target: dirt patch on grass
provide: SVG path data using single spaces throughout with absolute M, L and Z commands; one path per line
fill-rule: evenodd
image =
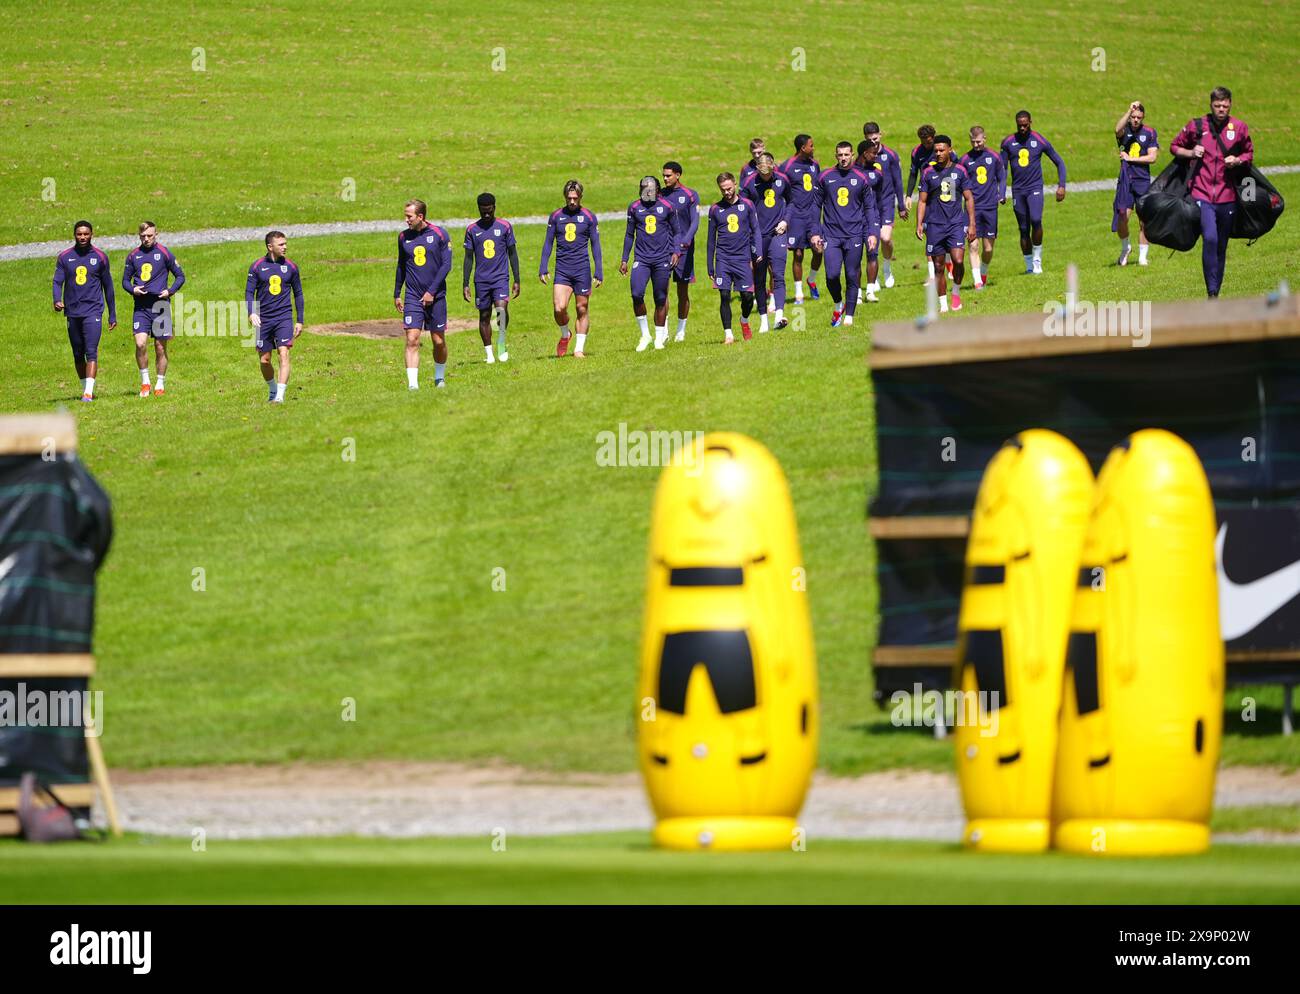
M 309 333 L 314 334 L 333 335 L 340 336 L 347 335 L 371 339 L 398 340 L 404 339 L 405 331 L 401 318 L 395 315 L 391 318 L 386 319 L 333 323 L 309 326 Z M 452 334 L 470 330 L 477 331 L 478 327 L 477 319 L 454 318 L 448 320 L 447 333 Z

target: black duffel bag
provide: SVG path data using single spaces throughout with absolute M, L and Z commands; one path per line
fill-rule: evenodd
M 1231 238 L 1254 240 L 1260 238 L 1274 227 L 1284 210 L 1284 200 L 1278 191 L 1253 164 L 1249 164 L 1235 184 L 1237 200 Z
M 1175 157 L 1151 184 L 1149 191 L 1136 200 L 1136 211 L 1143 224 L 1146 237 L 1150 243 L 1179 251 L 1188 251 L 1195 247 L 1201 235 L 1200 210 L 1189 195 L 1188 188 L 1196 161 Z

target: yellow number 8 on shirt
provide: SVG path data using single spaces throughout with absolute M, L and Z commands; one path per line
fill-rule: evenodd
M 496 252 L 495 241 L 491 239 L 486 239 L 483 244 L 483 255 L 485 259 L 494 259 Z
M 274 275 L 269 278 L 269 291 L 271 295 L 279 295 L 282 288 L 282 283 L 280 275 Z
M 727 217 L 727 232 L 734 233 L 739 230 L 739 222 L 738 215 L 734 214 L 729 214 Z
M 141 269 L 140 278 L 141 282 L 147 282 L 152 276 L 152 263 L 144 263 Z
M 951 202 L 953 198 L 950 181 L 944 179 L 941 183 L 939 199 L 944 202 Z
M 1131 143 L 1128 153 L 1131 157 L 1138 157 L 1142 155 L 1142 150 L 1139 143 L 1135 141 L 1136 142 Z
M 805 191 L 811 191 L 813 187 L 813 183 L 811 173 L 803 173 L 803 187 Z
M 417 246 L 414 250 L 414 261 L 417 266 L 423 266 L 426 261 L 426 250 L 424 246 Z
M 78 285 L 84 285 L 87 280 L 87 268 L 84 266 L 78 266 L 75 271 L 75 283 Z
M 771 208 L 775 206 L 775 191 L 769 188 L 764 193 L 764 198 L 763 198 L 765 207 Z
M 566 223 L 565 227 L 564 236 L 566 242 L 573 242 L 576 238 L 576 223 Z
M 849 190 L 845 187 L 841 187 L 837 190 L 836 199 L 837 205 L 842 207 L 848 205 L 849 199 Z
M 981 164 L 976 171 L 976 176 L 977 182 L 981 185 L 985 185 L 987 182 L 987 168 Z
M 657 230 L 657 218 L 653 215 L 648 215 L 645 220 L 645 234 L 655 234 Z
M 1029 151 L 1026 147 L 1019 150 L 1017 162 L 1020 167 L 1027 167 L 1029 164 Z

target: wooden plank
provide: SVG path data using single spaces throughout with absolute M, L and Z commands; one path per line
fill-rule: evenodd
M 91 654 L 0 654 L 0 678 L 90 677 L 94 675 L 96 662 Z
M 88 807 L 93 805 L 95 790 L 93 783 L 80 783 L 76 784 L 57 784 L 51 785 L 53 791 L 64 804 L 73 807 Z M 19 803 L 20 787 L 0 787 L 0 811 L 16 811 Z
M 945 666 L 951 666 L 956 660 L 956 645 L 918 646 L 876 646 L 873 655 L 873 662 L 876 667 Z
M 874 539 L 917 539 L 964 538 L 969 534 L 970 520 L 967 516 L 926 516 L 870 518 L 868 522 L 869 532 Z
M 948 665 L 953 663 L 956 645 L 895 645 L 876 647 L 873 654 L 873 664 L 878 667 L 895 667 Z M 1228 652 L 1225 659 L 1228 665 L 1244 664 L 1277 663 L 1282 664 L 1300 662 L 1300 649 L 1287 650 L 1243 650 Z
M 949 320 L 918 329 L 913 322 L 890 322 L 873 325 L 870 364 L 873 369 L 882 369 L 1102 352 L 1131 349 L 1133 344 L 1132 336 L 1048 336 L 1045 332 L 1045 316 L 1042 312 Z M 1291 295 L 1270 307 L 1265 296 L 1235 300 L 1169 302 L 1151 305 L 1149 348 L 1201 346 L 1300 337 L 1300 296 Z
M 5 837 L 16 836 L 20 834 L 20 826 L 16 814 L 0 813 L 0 837 Z
M 40 453 L 52 446 L 55 453 L 75 452 L 77 447 L 76 419 L 69 413 L 0 416 L 0 455 L 31 454 Z

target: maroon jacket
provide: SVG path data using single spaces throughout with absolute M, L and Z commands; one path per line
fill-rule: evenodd
M 1205 115 L 1189 122 L 1172 141 L 1171 146 L 1193 149 L 1198 143 L 1204 147 L 1204 154 L 1193 178 L 1189 191 L 1193 198 L 1216 204 L 1233 202 L 1236 196 L 1233 178 L 1240 170 L 1224 166 L 1224 153 L 1211 129 L 1211 115 Z M 1244 162 L 1253 161 L 1253 145 L 1246 123 L 1230 115 L 1219 134 L 1228 155 L 1234 155 Z

